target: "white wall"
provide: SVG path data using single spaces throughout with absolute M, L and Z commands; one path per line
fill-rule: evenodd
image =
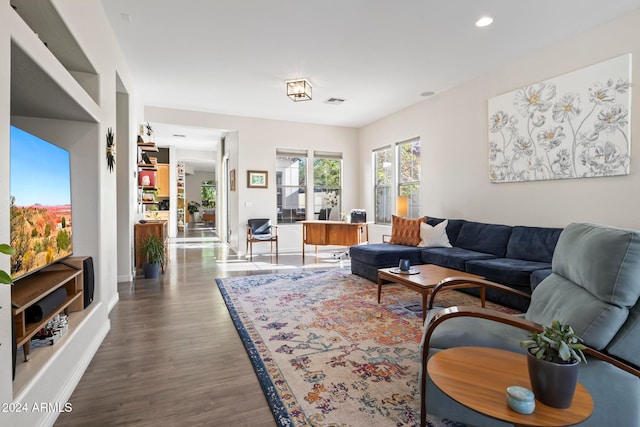
M 9 240 L 9 175 L 9 120 L 70 150 L 72 171 L 73 241 L 74 254 L 93 256 L 95 271 L 95 287 L 94 301 L 88 309 L 70 317 L 71 331 L 45 360 L 34 354 L 27 368 L 28 376 L 17 374 L 15 383 L 10 378 L 11 345 L 7 345 L 7 328 L 0 329 L 0 402 L 18 401 L 31 404 L 35 402 L 66 402 L 110 327 L 108 313 L 118 299 L 117 288 L 117 241 L 115 237 L 117 225 L 117 190 L 116 173 L 108 172 L 105 155 L 107 128 L 116 126 L 116 75 L 127 88 L 133 87 L 128 70 L 99 0 L 52 0 L 53 5 L 99 75 L 98 102 L 88 95 L 15 12 L 7 1 L 0 6 L 0 103 L 0 167 L 0 222 L 0 238 L 3 243 Z M 12 41 L 43 71 L 50 88 L 55 87 L 79 106 L 89 118 L 85 121 L 60 120 L 10 116 L 11 79 L 9 61 Z M 52 425 L 58 413 L 0 414 L 0 425 Z M 129 175 L 131 188 L 135 188 L 133 173 L 135 167 L 133 150 L 129 153 L 120 151 L 117 161 L 129 166 L 123 173 Z M 7 287 L 0 290 L 0 321 L 6 325 L 9 320 L 10 295 Z M 141 108 L 136 105 L 133 90 L 130 94 L 129 123 L 141 123 Z M 135 145 L 135 131 L 126 129 L 118 137 L 131 139 Z M 58 114 L 62 107 L 51 98 L 51 110 Z M 2 259 L 0 267 L 8 270 L 8 260 Z
M 247 219 L 255 217 L 270 217 L 275 224 L 276 217 L 275 159 L 277 148 L 303 149 L 339 152 L 343 153 L 344 170 L 343 177 L 342 211 L 347 212 L 354 208 L 360 207 L 358 168 L 354 166 L 360 163 L 356 128 L 310 124 L 233 116 L 146 106 L 145 111 L 145 120 L 158 123 L 173 123 L 182 125 L 234 130 L 237 134 L 237 161 L 230 157 L 232 164 L 231 169 L 236 168 L 237 205 L 235 200 L 230 201 L 230 217 L 229 227 L 231 232 L 229 240 L 233 247 L 244 253 Z M 279 229 L 280 243 L 280 251 L 301 251 L 301 224 L 282 225 Z M 247 188 L 247 170 L 268 170 L 268 189 Z M 255 253 L 269 252 L 269 245 L 255 245 Z M 232 144 L 231 132 L 227 137 L 227 143 Z
M 0 157 L 0 225 L 0 242 L 5 243 L 10 242 L 10 233 L 8 224 L 10 220 L 10 204 L 9 191 L 10 169 L 9 155 L 10 145 L 10 86 L 11 72 L 10 61 L 4 58 L 10 58 L 11 52 L 10 44 L 9 15 L 5 12 L 0 11 L 0 59 L 0 87 L 0 153 L 4 153 Z M 12 373 L 11 368 L 12 353 L 11 346 L 6 344 L 11 342 L 11 329 L 3 326 L 0 330 L 0 402 L 13 402 L 13 392 L 10 386 Z M 11 319 L 10 303 L 11 299 L 11 290 L 9 286 L 0 285 L 0 308 L 0 321 L 0 325 L 10 325 Z M 10 260 L 8 256 L 0 255 L 0 269 L 10 272 Z M 5 9 L 9 6 L 3 5 Z
M 192 174 L 186 175 L 185 179 L 186 193 L 187 202 L 194 201 L 202 205 L 201 198 L 202 193 L 201 188 L 202 182 L 206 180 L 216 180 L 216 172 L 205 172 L 197 171 Z M 203 208 L 201 207 L 199 208 L 200 214 L 202 214 Z M 194 219 L 192 218 L 189 220 L 194 221 Z
M 633 82 L 640 82 L 640 8 L 624 17 L 538 52 L 461 86 L 440 94 L 360 129 L 360 157 L 363 161 L 360 176 L 365 189 L 373 188 L 371 172 L 371 151 L 376 148 L 416 136 L 422 139 L 422 189 L 421 198 L 422 212 L 427 215 L 449 218 L 458 218 L 497 223 L 564 227 L 571 222 L 593 222 L 640 229 L 640 200 L 637 196 L 640 185 L 640 176 L 637 171 L 640 164 L 640 151 L 632 137 L 631 174 L 626 176 L 499 184 L 490 183 L 488 177 L 488 133 L 487 100 L 492 97 L 629 52 L 633 55 Z M 640 97 L 633 96 L 631 112 L 631 132 L 633 136 L 640 134 Z M 363 191 L 363 202 L 369 211 L 373 212 L 372 191 Z

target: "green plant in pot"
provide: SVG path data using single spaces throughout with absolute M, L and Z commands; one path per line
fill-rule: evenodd
M 199 210 L 201 206 L 201 204 L 197 202 L 191 200 L 188 204 L 187 209 L 193 221 L 196 221 L 195 214 L 200 211 Z
M 582 343 L 582 339 L 577 336 L 570 325 L 564 325 L 555 319 L 551 325 L 544 328 L 542 332 L 534 332 L 530 334 L 528 340 L 521 341 L 520 346 L 528 350 L 528 367 L 530 380 L 535 397 L 544 404 L 557 408 L 568 408 L 571 404 L 577 383 L 578 367 L 580 362 L 587 362 L 582 350 L 587 347 Z
M 165 258 L 165 245 L 163 240 L 158 236 L 154 234 L 150 234 L 142 243 L 142 249 L 147 261 L 143 263 L 144 278 L 157 278 L 159 275 L 160 267 Z

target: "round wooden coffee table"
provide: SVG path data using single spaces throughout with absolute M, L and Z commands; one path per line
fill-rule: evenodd
M 458 347 L 440 351 L 431 357 L 427 366 L 428 374 L 436 386 L 447 395 L 463 405 L 488 416 L 519 426 L 570 426 L 583 421 L 591 415 L 594 406 L 591 394 L 578 382 L 571 407 L 566 409 L 553 408 L 537 401 L 535 411 L 529 415 L 520 414 L 510 409 L 506 400 L 506 387 L 513 385 L 531 388 L 528 375 L 526 356 L 508 351 L 482 347 Z

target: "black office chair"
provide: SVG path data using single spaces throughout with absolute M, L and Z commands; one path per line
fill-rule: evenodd
M 253 243 L 262 242 L 270 242 L 271 246 L 271 255 L 273 255 L 273 244 L 275 241 L 276 251 L 276 262 L 278 258 L 278 241 L 277 226 L 271 224 L 270 219 L 249 219 L 247 226 L 247 248 L 246 250 L 249 254 L 249 259 L 252 260 L 252 249 Z
M 330 215 L 331 209 L 332 208 L 321 208 L 319 212 L 318 220 L 328 220 Z

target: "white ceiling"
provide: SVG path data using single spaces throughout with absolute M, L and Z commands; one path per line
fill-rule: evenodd
M 439 93 L 513 61 L 531 52 L 595 26 L 640 6 L 640 0 L 561 0 L 516 1 L 500 0 L 234 0 L 101 0 L 130 67 L 138 94 L 145 105 L 303 122 L 360 127 L 425 99 L 420 94 L 426 91 Z M 302 77 L 313 84 L 313 100 L 295 103 L 286 97 L 285 81 Z M 473 23 L 483 15 L 493 16 L 494 24 L 486 28 L 476 28 Z M 339 106 L 323 103 L 329 97 L 344 98 L 345 102 Z M 174 133 L 189 133 L 175 128 Z

